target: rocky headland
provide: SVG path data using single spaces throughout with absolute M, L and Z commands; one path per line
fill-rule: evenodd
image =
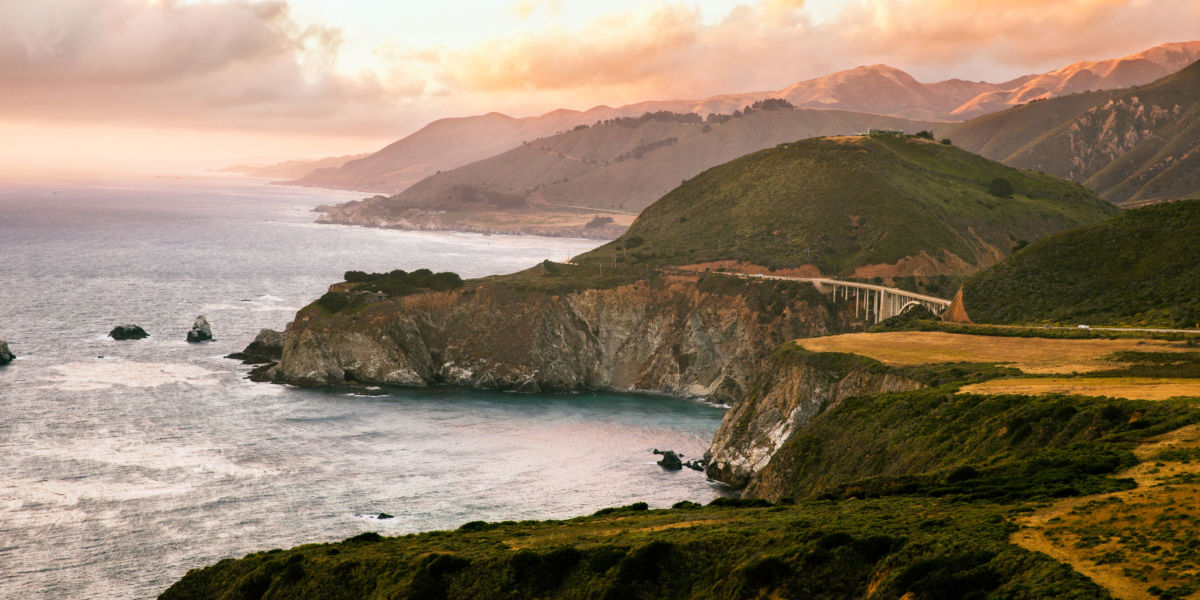
M 582 390 L 646 391 L 705 398 L 729 404 L 744 396 L 762 361 L 780 344 L 792 338 L 842 331 L 852 326 L 848 315 L 837 310 L 809 284 L 781 281 L 746 281 L 715 274 L 650 278 L 604 289 L 588 289 L 558 294 L 484 281 L 461 289 L 408 295 L 331 313 L 317 303 L 304 308 L 286 330 L 281 362 L 266 374 L 273 381 L 308 386 L 340 385 L 350 383 L 419 386 L 442 384 L 528 392 Z

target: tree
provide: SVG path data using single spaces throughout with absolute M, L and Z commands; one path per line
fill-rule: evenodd
M 1011 184 L 1007 179 L 998 177 L 993 179 L 988 186 L 988 192 L 994 196 L 1001 198 L 1008 198 L 1012 196 L 1014 190 Z

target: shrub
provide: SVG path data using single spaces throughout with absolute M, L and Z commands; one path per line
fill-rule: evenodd
M 1008 198 L 1012 196 L 1014 189 L 1011 183 L 1007 179 L 998 177 L 993 179 L 988 186 L 988 192 L 995 197 L 1004 198 Z
M 345 295 L 331 291 L 323 295 L 317 300 L 317 304 L 330 313 L 336 313 L 349 305 L 349 302 Z

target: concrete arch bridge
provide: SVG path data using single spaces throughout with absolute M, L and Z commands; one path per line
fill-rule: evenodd
M 855 314 L 877 323 L 917 306 L 923 306 L 935 315 L 939 315 L 951 305 L 953 301 L 881 285 L 822 278 L 789 277 L 755 274 L 739 274 L 740 277 L 810 282 L 821 292 L 833 295 L 835 299 L 854 303 Z

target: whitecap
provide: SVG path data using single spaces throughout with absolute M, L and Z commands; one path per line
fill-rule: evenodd
M 118 386 L 146 388 L 176 383 L 192 385 L 213 385 L 219 382 L 216 372 L 193 365 L 181 363 L 148 363 L 124 361 L 111 356 L 101 360 L 68 363 L 49 367 L 51 374 L 39 380 L 46 383 L 42 388 L 69 391 L 93 391 L 109 389 Z

